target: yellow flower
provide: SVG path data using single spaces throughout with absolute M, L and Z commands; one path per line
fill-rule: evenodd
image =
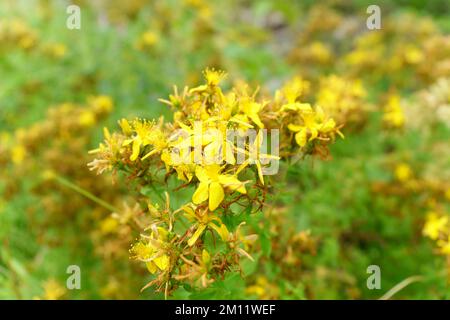
M 320 133 L 327 133 L 335 129 L 336 125 L 334 119 L 329 119 L 325 121 L 325 115 L 320 107 L 317 108 L 317 112 L 312 109 L 310 105 L 308 105 L 301 110 L 300 114 L 303 124 L 298 125 L 294 124 L 289 124 L 288 129 L 294 132 L 296 132 L 295 139 L 297 143 L 300 147 L 304 147 L 308 141 L 310 142 L 317 138 Z
M 95 111 L 98 112 L 104 112 L 108 113 L 112 111 L 113 106 L 113 102 L 111 98 L 111 97 L 105 95 L 101 95 L 99 96 L 92 97 L 89 99 L 89 103 L 93 106 Z
M 147 138 L 149 142 L 153 147 L 153 149 L 144 156 L 143 155 L 142 160 L 144 160 L 153 155 L 157 153 L 161 153 L 167 146 L 168 144 L 166 140 L 166 138 L 164 134 L 160 129 L 156 128 L 154 128 L 147 137 Z
M 450 201 L 450 188 L 447 188 L 446 192 L 445 190 L 445 195 L 446 199 Z
M 137 45 L 140 50 L 142 50 L 149 47 L 153 47 L 159 40 L 159 35 L 155 32 L 150 30 L 143 33 L 140 38 Z
M 247 117 L 252 121 L 260 128 L 264 128 L 264 124 L 262 123 L 260 118 L 258 114 L 261 110 L 263 108 L 263 104 L 252 101 L 248 99 L 244 99 L 239 105 L 239 110 Z M 244 121 L 247 122 L 249 121 Z
M 423 61 L 424 57 L 424 55 L 422 51 L 417 48 L 413 46 L 407 46 L 404 50 L 404 56 L 407 63 L 412 64 L 417 64 Z
M 332 54 L 328 46 L 327 47 L 324 43 L 317 41 L 316 41 L 312 43 L 308 49 L 309 52 L 314 61 L 317 61 L 321 63 L 325 63 L 329 62 L 332 57 Z
M 412 176 L 412 171 L 409 165 L 404 163 L 400 163 L 402 164 L 398 164 L 395 169 L 395 175 L 398 180 L 402 182 L 408 181 Z
M 256 295 L 260 298 L 262 298 L 266 293 L 266 289 L 268 285 L 268 280 L 263 276 L 258 276 L 255 284 L 247 287 L 246 289 L 246 293 L 252 295 Z
M 79 120 L 80 125 L 84 126 L 89 127 L 94 125 L 96 121 L 95 115 L 92 111 L 86 110 L 80 113 Z
M 308 81 L 306 81 L 299 77 L 295 77 L 284 85 L 282 89 L 276 91 L 275 96 L 276 101 L 282 100 L 283 96 L 287 101 L 287 105 L 297 102 L 297 99 L 302 95 L 309 92 L 310 84 Z
M 396 95 L 391 95 L 388 100 L 387 106 L 385 107 L 383 119 L 386 124 L 393 127 L 401 127 L 404 125 L 405 119 L 404 113 L 401 107 L 400 101 L 400 97 Z
M 43 299 L 48 300 L 57 300 L 61 298 L 65 295 L 67 290 L 62 286 L 55 280 L 53 279 L 49 279 L 51 280 L 46 281 L 43 286 L 44 288 L 44 294 Z
M 433 240 L 436 240 L 441 232 L 445 231 L 446 228 L 448 223 L 448 216 L 440 216 L 434 212 L 430 212 L 427 216 L 427 219 L 423 229 L 423 234 Z
M 119 225 L 119 224 L 118 220 L 113 218 L 114 217 L 107 217 L 100 222 L 100 229 L 103 234 L 107 234 L 112 233 L 116 231 Z
M 240 165 L 237 171 L 238 173 L 242 171 L 248 164 L 255 164 L 257 167 L 258 176 L 261 183 L 264 185 L 264 181 L 262 169 L 262 164 L 266 162 L 266 160 L 279 160 L 280 157 L 269 154 L 262 154 L 260 150 L 263 142 L 263 137 L 261 129 L 255 138 L 254 144 L 249 145 L 249 150 L 247 151 L 241 148 L 237 148 L 238 152 L 240 152 L 248 155 L 250 158 Z
M 128 136 L 132 134 L 132 128 L 128 120 L 123 118 L 124 119 L 122 119 L 118 121 L 119 125 L 121 128 L 123 133 Z
M 32 48 L 35 44 L 36 43 L 36 39 L 32 36 L 31 35 L 27 35 L 21 38 L 20 38 L 19 42 L 19 46 L 24 49 L 28 49 Z
M 226 77 L 226 73 L 222 71 L 217 71 L 214 69 L 208 68 L 203 72 L 206 83 L 207 84 L 201 85 L 191 89 L 189 92 L 191 94 L 200 94 L 204 93 L 208 89 L 212 90 L 211 91 L 219 94 L 219 96 L 223 96 L 220 87 L 217 85 Z M 198 106 L 202 105 L 197 103 L 197 107 Z M 194 103 L 193 104 L 194 107 L 196 104 Z
M 227 121 L 224 121 L 224 125 L 217 125 L 218 127 L 211 131 L 209 135 L 211 140 L 204 148 L 203 151 L 204 162 L 207 164 L 216 163 L 221 163 L 225 162 L 228 164 L 235 164 L 236 160 L 234 156 L 234 145 L 227 137 L 226 125 Z
M 205 249 L 203 249 L 202 252 L 202 261 L 205 266 L 209 266 L 211 262 L 211 257 L 207 250 Z
M 222 239 L 223 241 L 227 241 L 229 234 L 228 230 L 219 217 L 216 216 L 212 213 L 207 210 L 201 211 L 196 210 L 190 206 L 187 205 L 182 208 L 185 212 L 185 216 L 189 221 L 197 223 L 195 232 L 188 241 L 188 246 L 193 246 L 206 229 L 208 227 L 209 227 L 216 231 Z
M 209 144 L 216 139 L 217 139 L 217 135 L 215 135 L 210 132 L 208 132 L 206 126 L 205 126 L 199 122 L 195 123 L 193 128 L 184 124 L 180 122 L 178 124 L 181 128 L 185 135 L 186 136 L 181 136 L 174 142 L 170 145 L 178 150 L 179 159 L 183 163 L 192 163 L 201 161 L 201 153 L 196 153 L 197 150 L 200 151 L 200 148 L 204 146 Z
M 334 75 L 330 75 L 320 80 L 320 87 L 318 91 L 316 104 L 322 107 L 324 111 L 340 123 L 345 122 L 350 122 L 358 119 L 358 115 L 363 115 L 368 107 L 364 99 L 366 95 L 366 91 L 361 82 L 362 81 Z
M 279 289 L 277 285 L 269 282 L 267 278 L 263 276 L 259 276 L 256 278 L 256 282 L 252 285 L 247 287 L 245 292 L 252 295 L 256 295 L 259 299 L 277 299 L 279 296 Z
M 146 263 L 146 266 L 149 272 L 153 274 L 160 270 L 161 271 L 165 271 L 169 269 L 170 263 L 170 258 L 164 249 L 167 238 L 168 232 L 164 229 L 160 227 L 155 227 L 152 232 L 148 239 L 144 239 L 134 244 L 130 251 L 134 259 L 140 260 Z
M 57 58 L 61 58 L 65 56 L 67 51 L 67 47 L 63 44 L 59 43 L 50 43 L 44 47 L 44 51 L 52 57 Z
M 3 131 L 1 132 L 0 133 L 0 145 L 6 145 L 10 142 L 11 138 L 11 134 L 9 132 Z
M 213 69 L 207 68 L 204 72 L 204 76 L 206 81 L 209 86 L 217 86 L 226 76 L 226 72 L 222 71 L 217 71 Z
M 192 198 L 192 199 L 195 204 L 199 204 L 209 199 L 209 209 L 212 211 L 218 207 L 224 198 L 224 187 L 237 191 L 245 195 L 246 190 L 243 182 L 239 181 L 235 175 L 225 174 L 221 174 L 221 166 L 214 164 L 205 167 L 197 166 L 194 174 L 199 178 L 200 183 Z
M 149 145 L 152 142 L 148 139 L 153 127 L 152 122 L 144 121 L 137 120 L 133 122 L 133 127 L 135 134 L 133 138 L 125 140 L 123 144 L 124 146 L 128 145 L 132 142 L 132 153 L 130 157 L 130 161 L 134 161 L 139 157 L 141 147 Z
M 11 151 L 11 158 L 14 164 L 21 164 L 25 158 L 26 154 L 26 148 L 22 145 L 18 144 L 14 146 Z
M 100 292 L 102 296 L 108 298 L 112 298 L 117 297 L 117 294 L 120 293 L 121 288 L 120 287 L 120 283 L 113 277 L 112 277 L 108 280 L 107 284 L 100 288 Z
M 53 49 L 53 53 L 56 57 L 60 58 L 64 56 L 66 56 L 65 55 L 67 51 L 67 47 L 63 44 L 55 44 L 54 48 Z
M 439 240 L 437 243 L 438 246 L 440 250 L 441 254 L 448 255 L 450 255 L 450 234 L 443 240 Z

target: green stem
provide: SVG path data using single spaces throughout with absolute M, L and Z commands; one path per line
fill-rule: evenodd
M 84 196 L 89 199 L 102 206 L 112 212 L 119 212 L 119 210 L 110 204 L 103 200 L 97 197 L 88 191 L 76 185 L 70 181 L 63 177 L 55 174 L 54 179 L 57 181 L 61 184 Z
M 383 296 L 378 299 L 380 300 L 388 300 L 397 293 L 412 283 L 424 280 L 422 276 L 412 276 L 410 277 L 405 279 L 396 285 L 383 295 Z

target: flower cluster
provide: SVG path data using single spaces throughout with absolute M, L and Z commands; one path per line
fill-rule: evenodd
M 437 253 L 449 257 L 450 255 L 450 227 L 448 211 L 448 206 L 450 202 L 450 186 L 448 182 L 448 173 L 439 162 L 434 163 L 428 168 L 423 168 L 421 174 L 409 162 L 398 162 L 393 169 L 393 180 L 389 183 L 380 183 L 373 184 L 372 189 L 378 196 L 381 195 L 394 201 L 390 204 L 394 205 L 392 212 L 398 215 L 417 215 L 419 221 L 423 221 L 422 231 L 422 235 L 436 242 Z M 448 280 L 450 281 L 450 260 L 447 259 Z M 439 158 L 436 154 L 434 157 Z M 423 217 L 426 212 L 425 219 Z
M 14 20 L 2 20 L 0 23 L 0 48 L 7 48 L 16 47 L 20 48 L 24 50 L 29 50 L 36 46 L 38 39 L 36 32 L 31 29 L 26 23 L 21 20 L 16 19 Z
M 393 94 L 388 97 L 386 105 L 383 111 L 384 111 L 383 117 L 383 121 L 387 127 L 394 128 L 402 128 L 404 124 L 405 120 L 404 110 L 403 109 L 400 98 L 398 95 Z
M 301 29 L 296 33 L 299 35 L 291 49 L 288 57 L 291 64 L 298 65 L 302 73 L 312 79 L 319 80 L 321 74 L 333 70 L 345 70 L 348 75 L 361 77 L 374 84 L 383 79 L 388 81 L 390 85 L 401 87 L 420 87 L 420 84 L 433 82 L 440 77 L 449 77 L 450 63 L 449 57 L 450 43 L 448 35 L 439 31 L 437 25 L 430 19 L 416 16 L 410 13 L 403 13 L 400 17 L 387 15 L 384 19 L 383 28 L 376 32 L 372 32 L 366 28 L 361 29 L 366 17 L 350 17 L 335 9 L 320 4 L 312 7 L 305 23 L 299 25 Z M 413 79 L 405 74 L 414 75 Z
M 36 50 L 49 57 L 57 59 L 62 58 L 66 55 L 68 49 L 64 44 L 57 42 L 47 42 L 43 41 L 37 32 L 29 25 L 25 21 L 18 19 L 7 19 L 0 22 L 0 52 L 18 49 L 23 50 L 27 52 Z
M 23 213 L 33 229 L 33 237 L 37 243 L 51 248 L 60 246 L 63 240 L 71 244 L 70 250 L 75 255 L 86 254 L 86 243 L 93 247 L 91 256 L 101 260 L 107 272 L 102 276 L 96 275 L 98 283 L 106 286 L 100 291 L 104 298 L 115 298 L 136 297 L 134 286 L 119 289 L 111 284 L 134 280 L 128 274 L 134 274 L 133 266 L 123 262 L 128 258 L 128 249 L 130 242 L 137 236 L 129 225 L 133 224 L 140 225 L 142 210 L 122 194 L 121 185 L 112 186 L 108 177 L 94 177 L 85 167 L 85 163 L 93 159 L 86 152 L 92 145 L 95 131 L 113 110 L 113 99 L 105 95 L 90 96 L 85 103 L 63 103 L 48 109 L 46 117 L 30 126 L 21 127 L 11 134 L 6 132 L 1 133 L 0 161 L 6 170 L 1 172 L 0 180 L 6 181 L 5 187 L 0 194 L 9 202 L 13 202 L 25 194 L 34 201 L 22 203 L 25 208 Z M 45 294 L 42 298 L 57 298 L 60 291 L 53 281 L 45 286 Z M 14 175 L 15 179 L 4 179 L 4 174 Z M 87 236 L 80 240 L 80 231 Z
M 43 120 L 34 124 L 30 127 L 17 129 L 14 134 L 14 137 L 8 141 L 7 146 L 12 162 L 18 165 L 23 164 L 28 154 L 34 154 L 38 151 L 43 150 L 42 146 L 47 142 L 50 136 L 54 140 L 65 140 L 70 135 L 76 136 L 87 129 L 91 128 L 112 111 L 112 100 L 106 96 L 90 97 L 86 107 L 71 103 L 64 103 L 48 110 L 47 117 Z
M 181 92 L 176 88 L 168 100 L 159 100 L 172 107 L 174 121 L 136 119 L 131 121 L 124 119 L 118 121 L 122 131 L 111 133 L 105 129 L 105 142 L 92 152 L 98 157 L 88 165 L 99 174 L 107 171 L 124 172 L 130 180 L 135 181 L 141 194 L 147 194 L 145 190 L 152 189 L 151 195 L 160 194 L 157 187 L 173 183 L 177 185 L 175 191 L 191 190 L 188 200 L 177 209 L 173 209 L 167 193 L 164 208 L 148 199 L 144 199 L 150 220 L 141 237 L 132 247 L 130 251 L 132 257 L 145 263 L 149 272 L 157 276 L 146 287 L 152 285 L 168 294 L 182 282 L 187 282 L 205 287 L 227 271 L 239 269 L 240 257 L 252 258 L 249 252 L 256 238 L 254 234 L 244 234 L 245 216 L 261 210 L 269 190 L 266 174 L 275 174 L 270 169 L 274 162 L 299 154 L 326 154 L 326 147 L 340 134 L 339 127 L 320 107 L 314 107 L 300 100 L 305 87 L 305 82 L 296 77 L 275 93 L 275 98 L 259 98 L 257 90 L 252 92 L 247 84 L 241 83 L 225 93 L 219 84 L 227 76 L 224 72 L 208 69 L 204 71 L 205 84 L 192 88 L 186 88 Z M 267 149 L 269 139 L 271 150 Z
M 359 123 L 363 121 L 369 109 L 368 105 L 364 100 L 367 94 L 365 89 L 360 80 L 347 79 L 336 75 L 332 75 L 322 79 L 320 82 L 320 87 L 317 95 L 317 99 L 316 103 L 319 105 L 328 113 L 341 123 Z
M 0 158 L 16 179 L 8 181 L 4 196 L 11 199 L 25 190 L 41 198 L 46 216 L 42 221 L 46 223 L 57 224 L 62 222 L 82 209 L 89 206 L 91 202 L 82 196 L 74 196 L 73 191 L 68 188 L 63 187 L 53 178 L 57 176 L 72 180 L 81 187 L 102 195 L 108 201 L 111 197 L 111 188 L 105 188 L 110 185 L 103 179 L 94 179 L 87 173 L 80 169 L 88 159 L 85 152 L 91 142 L 91 137 L 96 125 L 108 116 L 113 107 L 112 99 L 107 96 L 94 96 L 89 98 L 86 104 L 82 105 L 71 103 L 64 103 L 48 109 L 46 117 L 30 126 L 19 127 L 13 134 L 4 133 L 0 150 Z M 39 177 L 32 183 L 25 183 L 29 177 Z M 37 210 L 36 205 L 31 210 Z M 70 204 L 66 201 L 70 198 Z
M 438 213 L 432 211 L 428 213 L 425 224 L 423 228 L 423 234 L 427 237 L 436 242 L 439 252 L 440 253 L 445 255 L 450 256 L 450 223 L 448 214 Z
M 440 123 L 450 128 L 450 77 L 446 78 L 440 78 L 434 83 L 427 88 L 419 91 L 413 97 L 413 99 L 408 99 L 408 108 L 404 108 L 405 116 L 405 125 L 412 128 L 426 130 Z

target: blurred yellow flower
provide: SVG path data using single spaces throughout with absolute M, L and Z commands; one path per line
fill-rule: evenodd
M 44 288 L 44 292 L 43 299 L 48 300 L 56 300 L 60 299 L 66 294 L 67 290 L 62 286 L 54 279 L 49 279 L 51 280 L 46 281 L 43 286 Z
M 438 240 L 437 243 L 438 246 L 441 254 L 448 255 L 450 255 L 450 233 L 446 238 L 442 240 Z
M 87 110 L 82 112 L 81 113 L 79 117 L 79 123 L 83 126 L 89 127 L 94 125 L 96 123 L 96 119 L 95 114 L 91 111 Z
M 292 124 L 292 123 L 288 125 L 289 130 L 296 132 L 295 137 L 296 142 L 300 147 L 304 147 L 308 141 L 310 142 L 317 138 L 320 133 L 324 133 L 332 131 L 336 125 L 333 119 L 325 120 L 325 115 L 320 107 L 317 108 L 317 112 L 313 110 L 310 105 L 306 105 L 300 112 L 300 116 L 302 120 L 303 124 Z
M 405 115 L 400 103 L 400 97 L 397 95 L 392 95 L 388 97 L 388 102 L 384 110 L 383 121 L 389 126 L 398 128 L 403 126 L 405 121 Z
M 154 47 L 160 40 L 159 34 L 152 30 L 147 30 L 149 31 L 144 32 L 139 38 L 136 44 L 136 47 L 141 51 Z
M 26 149 L 23 145 L 17 144 L 11 149 L 11 158 L 14 164 L 21 164 L 24 160 L 27 154 Z
M 413 46 L 409 46 L 405 48 L 404 54 L 406 62 L 410 64 L 416 64 L 422 62 L 422 61 L 424 58 L 422 51 L 417 48 Z
M 113 101 L 111 97 L 104 95 L 100 95 L 98 96 L 90 97 L 88 101 L 89 104 L 93 107 L 96 112 L 103 113 L 108 113 L 112 111 L 113 107 Z
M 412 172 L 411 168 L 408 164 L 404 163 L 401 163 L 397 165 L 395 169 L 395 175 L 396 179 L 402 182 L 408 181 L 412 176 Z
M 107 234 L 115 232 L 119 226 L 119 224 L 118 220 L 112 217 L 106 217 L 108 218 L 104 218 L 100 223 L 100 230 L 103 234 Z
M 439 237 L 440 233 L 444 231 L 447 227 L 448 221 L 449 221 L 448 216 L 440 216 L 436 213 L 434 212 L 430 212 L 427 216 L 426 222 L 423 229 L 423 234 L 433 240 L 435 240 Z
M 60 43 L 48 43 L 50 44 L 46 44 L 43 49 L 45 53 L 47 53 L 50 57 L 57 58 L 61 58 L 65 56 L 67 52 L 67 48 L 64 44 Z

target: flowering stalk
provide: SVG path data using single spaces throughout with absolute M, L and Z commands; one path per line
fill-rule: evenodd
M 204 74 L 206 83 L 191 89 L 186 87 L 181 93 L 177 90 L 166 100 L 159 100 L 171 107 L 174 112 L 174 121 L 136 119 L 132 121 L 124 119 L 118 121 L 122 131 L 111 133 L 105 128 L 105 142 L 92 152 L 98 157 L 88 165 L 99 174 L 107 171 L 124 172 L 135 184 L 142 195 L 149 184 L 153 187 L 160 185 L 168 187 L 168 181 L 173 177 L 182 184 L 176 190 L 194 188 L 189 201 L 173 211 L 167 192 L 165 209 L 145 198 L 148 215 L 148 226 L 130 250 L 132 258 L 142 261 L 155 278 L 143 288 L 155 286 L 157 291 L 164 291 L 166 295 L 182 283 L 206 287 L 227 272 L 240 270 L 240 261 L 242 257 L 253 259 L 250 253 L 257 235 L 244 233 L 243 216 L 262 210 L 269 188 L 265 175 L 276 173 L 270 170 L 268 164 L 300 154 L 327 154 L 327 145 L 334 141 L 336 134 L 342 135 L 334 120 L 328 117 L 322 109 L 300 101 L 303 90 L 302 82 L 296 79 L 276 92 L 275 99 L 257 98 L 257 92 L 250 92 L 246 84 L 238 85 L 228 92 L 223 92 L 219 84 L 225 76 L 224 72 L 207 69 Z M 266 149 L 267 140 L 276 140 L 275 132 L 279 135 L 279 145 L 272 143 L 270 153 Z

